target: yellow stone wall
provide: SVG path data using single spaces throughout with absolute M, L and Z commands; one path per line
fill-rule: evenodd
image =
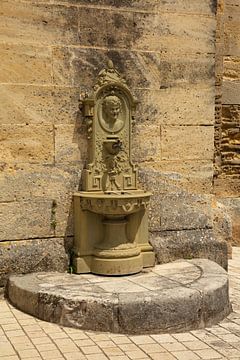
M 54 243 L 55 255 L 64 260 L 64 269 L 67 259 L 63 250 L 71 247 L 72 227 L 72 192 L 79 188 L 82 170 L 86 159 L 86 139 L 85 126 L 79 110 L 79 93 L 90 90 L 96 76 L 110 58 L 121 73 L 126 77 L 128 84 L 141 102 L 138 108 L 133 136 L 133 153 L 135 161 L 139 163 L 141 179 L 152 174 L 156 181 L 150 190 L 163 194 L 188 193 L 209 195 L 212 191 L 214 140 L 214 129 L 215 77 L 214 73 L 215 57 L 216 1 L 212 0 L 60 0 L 0 0 L 0 96 L 1 100 L 0 123 L 1 176 L 0 211 L 0 236 L 2 256 L 6 260 L 2 266 L 2 273 L 8 273 L 11 260 L 7 254 L 29 246 L 28 265 L 18 264 L 20 271 L 26 271 L 53 266 L 50 251 Z M 174 216 L 163 230 L 206 227 L 207 222 L 193 219 L 183 222 L 180 216 Z M 161 230 L 161 214 L 152 215 L 150 228 Z M 34 260 L 32 247 L 37 242 L 44 249 L 37 254 L 38 262 Z M 169 209 L 160 208 L 161 213 Z
M 214 180 L 214 192 L 217 196 L 219 201 L 223 203 L 231 217 L 232 221 L 232 238 L 231 243 L 240 246 L 240 200 L 239 196 L 240 192 L 240 0 L 221 0 L 219 3 L 218 15 L 217 48 L 217 85 L 218 100 L 216 121 L 215 138 L 217 157 L 215 158 L 216 162 L 216 172 Z

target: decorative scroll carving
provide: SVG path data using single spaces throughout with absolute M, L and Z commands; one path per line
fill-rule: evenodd
M 127 202 L 124 196 L 119 195 L 119 199 L 106 198 L 100 199 L 92 198 L 81 198 L 81 206 L 82 210 L 86 210 L 94 212 L 100 214 L 104 214 L 108 215 L 109 214 L 114 215 L 112 214 L 121 215 L 128 215 L 142 209 L 145 209 L 149 206 L 150 196 L 141 197 L 135 198 L 137 197 L 128 197 Z

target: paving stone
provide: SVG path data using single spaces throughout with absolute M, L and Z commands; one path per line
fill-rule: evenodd
M 214 350 L 210 349 L 205 349 L 207 350 L 203 349 L 205 350 L 196 350 L 195 353 L 201 357 L 199 358 L 206 360 L 221 359 L 222 357 L 223 356 Z
M 200 359 L 200 357 L 192 352 L 193 351 L 179 351 L 177 352 L 173 352 L 173 355 L 177 358 L 175 359 L 182 360 L 195 360 Z

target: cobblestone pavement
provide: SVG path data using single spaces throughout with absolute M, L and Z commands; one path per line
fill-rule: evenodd
M 177 334 L 173 334 L 130 336 L 106 333 L 99 333 L 67 328 L 41 321 L 15 309 L 4 300 L 0 300 L 0 360 L 11 360 L 24 359 L 35 360 L 39 359 L 50 360 L 124 360 L 133 359 L 144 360 L 148 359 L 157 360 L 171 360 L 175 359 L 182 360 L 209 359 L 240 359 L 240 248 L 233 248 L 233 259 L 229 261 L 230 289 L 232 303 L 234 312 L 218 325 L 210 328 Z

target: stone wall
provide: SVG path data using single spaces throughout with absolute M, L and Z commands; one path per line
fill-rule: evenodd
M 240 245 L 240 201 L 239 197 L 240 191 L 240 4 L 239 0 L 222 0 L 218 11 L 219 23 L 218 34 L 219 40 L 217 48 L 218 63 L 221 64 L 218 68 L 217 80 L 219 77 L 219 98 L 218 113 L 216 125 L 216 150 L 217 154 L 216 161 L 216 177 L 214 181 L 214 191 L 220 202 L 224 204 L 232 219 L 233 227 L 233 234 L 232 243 L 235 245 Z
M 212 240 L 212 207 L 214 202 L 211 195 L 213 174 L 215 78 L 214 74 L 215 54 L 216 0 L 122 0 L 1 0 L 0 62 L 1 132 L 1 147 L 0 242 L 0 258 L 1 286 L 9 273 L 53 269 L 62 271 L 67 269 L 73 233 L 72 222 L 72 193 L 80 187 L 81 174 L 86 158 L 86 136 L 84 123 L 78 109 L 80 93 L 90 90 L 96 76 L 110 57 L 118 70 L 128 79 L 128 84 L 141 102 L 136 117 L 137 123 L 134 130 L 134 159 L 139 163 L 141 179 L 154 194 L 150 214 L 150 229 L 153 243 L 157 246 L 168 237 L 176 237 L 181 233 L 179 248 L 183 237 L 187 241 L 193 231 L 199 243 L 207 237 Z M 174 257 L 182 256 L 179 250 Z

